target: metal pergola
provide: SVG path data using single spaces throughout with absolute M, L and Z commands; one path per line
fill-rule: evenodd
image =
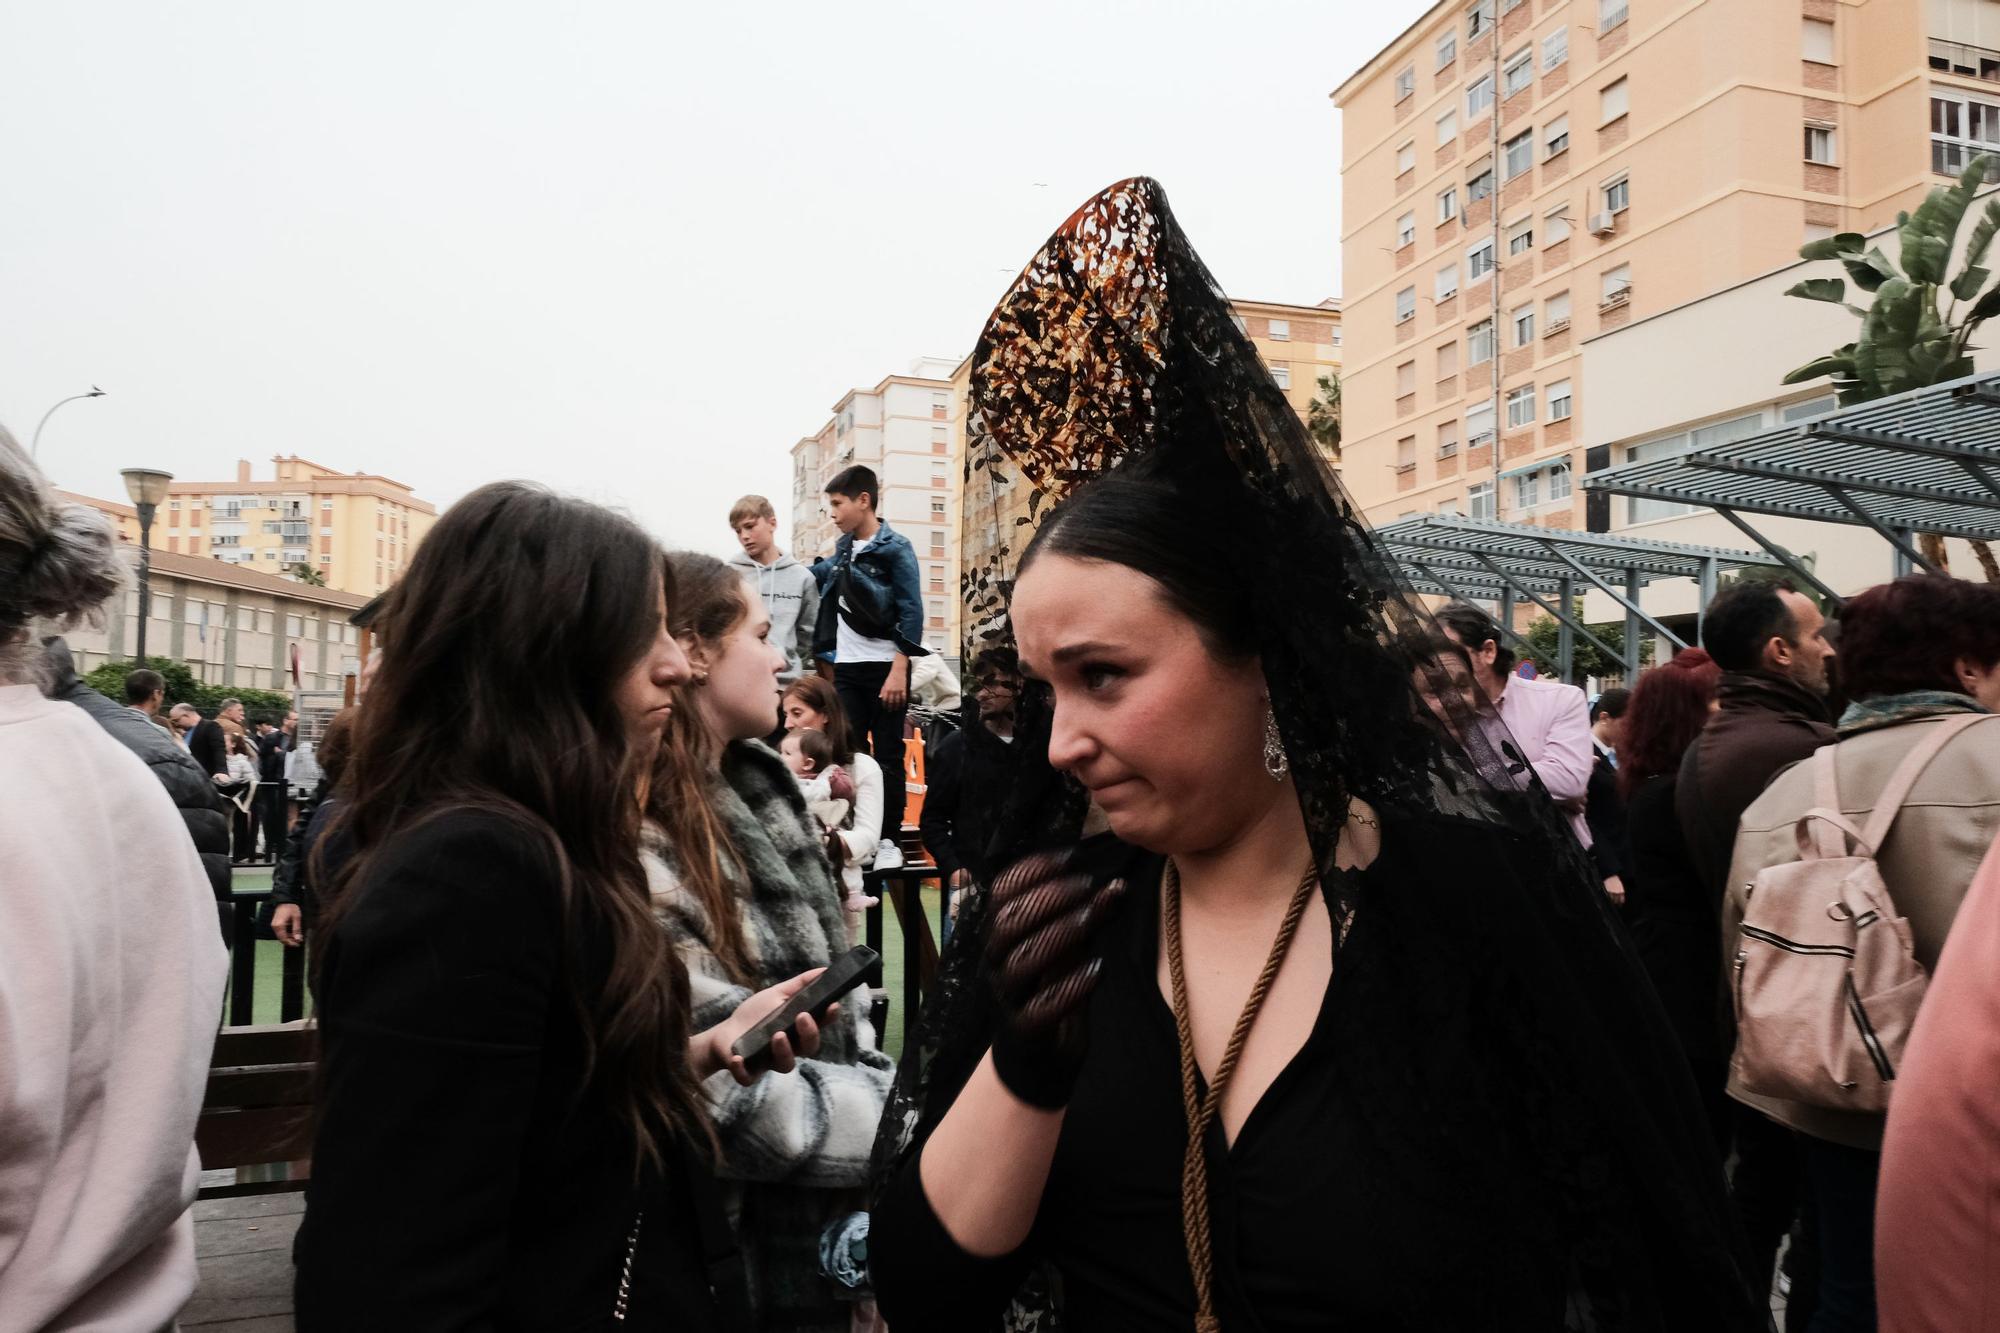
M 1891 544 L 1898 574 L 1915 569 L 1938 572 L 1911 540 L 1916 532 L 1987 541 L 2000 539 L 2000 376 L 1988 373 L 1912 391 L 1685 454 L 1612 468 L 1583 478 L 1586 491 L 1649 498 L 1706 507 L 1720 514 L 1837 607 L 1841 599 L 1792 553 L 1751 526 L 1742 514 L 1773 515 L 1869 527 Z
M 1728 549 L 1445 515 L 1414 515 L 1379 527 L 1376 535 L 1418 592 L 1499 603 L 1502 631 L 1524 648 L 1528 644 L 1512 627 L 1514 606 L 1524 601 L 1559 622 L 1559 672 L 1565 680 L 1571 675 L 1575 643 L 1579 636 L 1624 665 L 1629 680 L 1638 674 L 1642 625 L 1680 649 L 1688 643 L 1640 605 L 1643 588 L 1662 579 L 1692 579 L 1698 586 L 1703 608 L 1713 599 L 1720 574 L 1750 567 L 1783 568 L 1783 561 L 1762 551 Z M 1612 598 L 1625 612 L 1624 648 L 1619 652 L 1592 633 L 1574 611 L 1576 594 L 1594 589 Z

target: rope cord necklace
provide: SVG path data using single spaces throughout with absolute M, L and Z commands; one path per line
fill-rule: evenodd
M 1230 1083 L 1250 1031 L 1261 1010 L 1297 930 L 1306 905 L 1319 878 L 1317 868 L 1310 864 L 1295 890 L 1270 953 L 1238 1019 L 1205 1098 L 1197 1099 L 1198 1075 L 1186 989 L 1182 947 L 1180 878 L 1174 861 L 1168 859 L 1163 887 L 1166 945 L 1179 1053 L 1181 1091 L 1188 1132 L 1182 1179 L 1183 1233 L 1197 1300 L 1196 1333 L 1220 1333 L 1213 1302 L 1213 1264 L 1205 1139 Z

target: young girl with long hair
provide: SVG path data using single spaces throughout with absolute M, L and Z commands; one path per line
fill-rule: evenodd
M 839 888 L 821 846 L 818 828 L 782 758 L 763 744 L 785 659 L 768 639 L 770 619 L 762 601 L 736 572 L 710 557 L 681 553 L 670 558 L 678 594 L 669 617 L 693 673 L 679 696 L 648 794 L 647 866 L 657 907 L 690 972 L 695 1023 L 726 1013 L 772 979 L 829 963 L 850 947 Z M 705 1086 L 723 1152 L 721 1172 L 750 1273 L 755 1329 L 844 1331 L 851 1313 L 820 1273 L 820 1235 L 856 1208 L 894 1066 L 876 1047 L 863 1003 L 825 1027 L 818 1057 L 800 1061 L 797 1072 L 743 1088 L 713 1077 Z
M 654 542 L 625 517 L 521 483 L 493 483 L 470 494 L 443 517 L 381 609 L 381 667 L 358 718 L 334 835 L 347 845 L 322 921 L 316 990 L 322 1047 L 317 1138 L 298 1249 L 297 1318 L 301 1330 L 483 1328 L 736 1327 L 744 1298 L 739 1260 L 715 1196 L 700 1079 L 750 1076 L 727 1046 L 808 977 L 750 996 L 703 1028 L 690 1022 L 686 972 L 651 912 L 639 859 L 639 779 L 651 765 L 688 663 L 665 626 L 673 590 Z M 816 1047 L 816 1028 L 800 1020 L 800 1050 Z M 790 1068 L 792 1051 L 775 1041 L 774 1067 Z

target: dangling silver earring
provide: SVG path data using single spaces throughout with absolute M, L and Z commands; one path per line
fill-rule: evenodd
M 1264 728 L 1263 759 L 1265 770 L 1274 781 L 1283 781 L 1289 773 L 1289 759 L 1285 752 L 1273 710 L 1267 705 L 1266 718 Z

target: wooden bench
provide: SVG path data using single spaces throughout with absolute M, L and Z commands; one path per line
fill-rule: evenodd
M 309 1176 L 316 1035 L 304 1022 L 223 1028 L 218 1034 L 195 1138 L 204 1170 L 235 1169 L 234 1183 L 203 1186 L 199 1198 L 224 1198 L 302 1190 Z

